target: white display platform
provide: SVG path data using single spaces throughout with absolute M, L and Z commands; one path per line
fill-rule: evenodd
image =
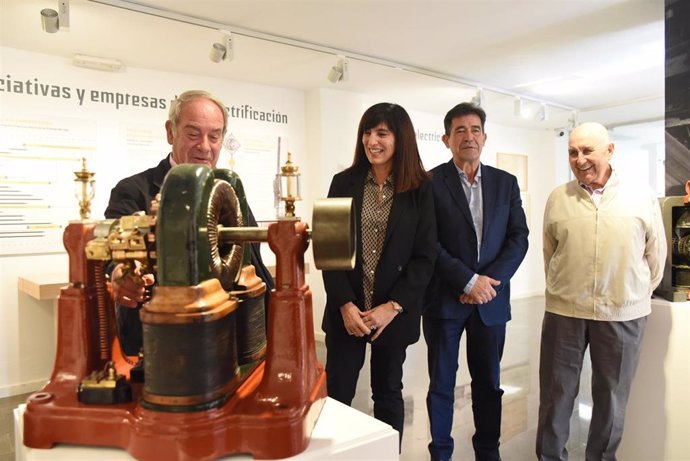
M 652 299 L 652 312 L 648 318 L 639 364 L 632 386 L 626 414 L 623 438 L 617 453 L 619 459 L 629 461 L 672 460 L 690 460 L 690 364 L 690 302 L 670 302 L 663 299 Z
M 314 429 L 308 447 L 304 452 L 286 459 L 293 460 L 319 460 L 367 460 L 386 461 L 399 460 L 398 447 L 399 433 L 388 425 L 361 412 L 328 397 Z M 129 460 L 134 459 L 124 450 L 113 448 L 59 445 L 49 449 L 38 449 L 28 448 L 23 445 L 23 414 L 26 406 L 22 404 L 14 410 L 15 445 L 17 461 L 61 460 L 70 461 L 92 461 Z M 220 458 L 224 460 L 240 461 L 253 459 L 245 455 L 234 455 Z

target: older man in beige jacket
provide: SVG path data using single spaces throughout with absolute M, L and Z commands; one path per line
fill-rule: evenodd
M 592 365 L 592 388 L 593 410 L 586 450 L 587 460 L 613 460 L 622 436 L 625 411 L 631 384 L 637 366 L 647 316 L 651 311 L 651 294 L 661 280 L 667 249 L 660 208 L 656 197 L 645 184 L 628 183 L 620 179 L 609 163 L 614 151 L 605 127 L 596 123 L 585 123 L 574 129 L 570 136 L 568 150 L 569 162 L 576 179 L 558 187 L 551 193 L 546 205 L 543 230 L 543 248 L 546 277 L 546 311 L 542 328 L 540 367 L 540 400 L 536 447 L 538 460 L 568 460 L 566 445 L 569 435 L 569 423 L 578 389 L 584 353 L 589 345 Z

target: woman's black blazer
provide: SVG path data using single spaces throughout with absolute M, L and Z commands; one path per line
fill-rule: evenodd
M 396 316 L 374 343 L 378 345 L 407 345 L 416 342 L 419 338 L 424 293 L 433 272 L 436 258 L 436 220 L 431 185 L 428 180 L 419 188 L 395 194 L 389 216 L 385 240 L 375 274 L 372 307 L 393 300 L 404 307 L 404 312 Z M 357 251 L 355 268 L 351 271 L 322 271 L 327 298 L 322 328 L 325 333 L 336 338 L 347 336 L 339 308 L 350 300 L 362 310 L 364 305 L 362 267 L 361 218 L 364 184 L 368 170 L 350 168 L 334 176 L 328 193 L 328 197 L 353 197 L 357 219 Z

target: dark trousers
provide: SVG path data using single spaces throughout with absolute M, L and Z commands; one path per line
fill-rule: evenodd
M 499 445 L 503 391 L 500 387 L 500 362 L 504 348 L 506 325 L 484 326 L 475 307 L 466 317 L 455 319 L 442 319 L 424 316 L 423 321 L 423 329 L 428 351 L 428 368 L 430 380 L 427 403 L 432 441 L 428 447 L 433 460 L 451 459 L 455 443 L 451 435 L 454 407 L 456 378 L 459 362 L 459 345 L 463 330 L 468 334 L 466 339 L 468 368 L 471 376 L 471 393 L 475 433 L 472 439 L 476 460 L 500 460 Z
M 536 441 L 536 452 L 539 460 L 550 461 L 568 461 L 568 452 L 566 447 L 570 431 L 570 419 L 578 391 L 585 350 L 589 347 L 592 366 L 592 395 L 593 405 L 586 449 L 586 461 L 615 461 L 617 448 L 621 442 L 627 403 L 633 378 L 638 364 L 647 317 L 626 321 L 601 321 L 572 318 L 546 312 L 543 321 L 540 360 L 540 395 L 539 416 Z
M 404 405 L 402 395 L 403 364 L 406 357 L 406 346 L 378 346 L 371 344 L 371 353 L 370 368 L 372 397 L 374 404 L 374 417 L 390 425 L 398 431 L 402 440 L 404 420 Z M 326 335 L 327 358 L 326 363 L 328 396 L 350 406 L 355 394 L 359 373 L 364 363 L 367 344 L 367 338 L 350 337 L 334 340 L 330 335 Z

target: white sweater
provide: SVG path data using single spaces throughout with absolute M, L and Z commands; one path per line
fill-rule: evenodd
M 651 313 L 651 294 L 661 281 L 667 251 L 667 247 L 659 202 L 650 189 L 642 184 L 622 184 L 614 171 L 608 181 L 598 206 L 576 180 L 557 187 L 550 195 L 546 205 L 543 228 L 543 248 L 546 277 L 546 311 L 560 315 L 591 320 L 624 321 L 642 317 Z

